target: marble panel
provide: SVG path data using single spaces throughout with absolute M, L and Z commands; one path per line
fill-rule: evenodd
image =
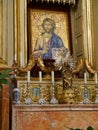
M 68 127 L 77 128 L 81 128 L 85 130 L 86 130 L 87 127 L 91 125 L 92 126 L 93 126 L 95 130 L 97 130 L 98 128 L 98 105 L 96 104 L 78 104 L 60 105 L 62 104 L 58 105 L 23 105 L 19 104 L 21 105 L 13 105 L 12 108 L 12 120 L 13 118 L 12 126 L 12 130 L 69 130 L 64 126 Z M 96 110 L 93 109 L 96 108 Z

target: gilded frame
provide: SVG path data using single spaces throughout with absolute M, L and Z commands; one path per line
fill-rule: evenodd
M 43 32 L 42 23 L 45 18 L 50 18 L 54 21 L 56 25 L 55 34 L 56 34 L 61 38 L 63 42 L 65 47 L 67 47 L 71 52 L 72 54 L 72 47 L 71 43 L 72 45 L 71 36 L 71 26 L 70 15 L 69 11 L 70 12 L 68 7 L 65 9 L 60 9 L 63 7 L 61 7 L 58 9 L 50 8 L 50 10 L 47 6 L 47 9 L 43 7 L 43 3 L 42 6 L 41 10 L 40 7 L 31 7 L 30 5 L 30 9 L 28 5 L 28 22 L 27 26 L 28 30 L 28 49 L 29 55 L 28 53 L 28 58 L 33 54 L 37 39 Z M 56 5 L 55 6 L 56 8 Z

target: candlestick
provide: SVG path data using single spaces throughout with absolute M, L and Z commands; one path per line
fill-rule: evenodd
M 27 82 L 31 83 L 30 82 L 30 71 L 28 71 L 28 75 Z
M 52 71 L 52 83 L 54 86 L 54 71 Z
M 84 83 L 87 83 L 87 80 L 86 73 L 84 73 Z
M 85 104 L 89 104 L 90 102 L 89 98 L 91 97 L 89 97 L 90 93 L 87 85 L 87 76 L 85 71 L 84 76 L 84 87 L 82 91 L 83 91 L 83 96 L 84 100 L 83 103 Z
M 25 102 L 27 105 L 28 103 L 28 105 L 33 103 L 33 102 L 30 95 L 30 71 L 28 71 L 27 82 L 27 87 L 26 91 L 27 95 Z
M 55 91 L 54 93 L 55 89 L 54 86 L 55 88 L 54 83 L 54 72 L 53 70 L 51 74 L 52 76 L 52 97 L 50 103 L 53 104 L 57 104 L 58 102 L 58 101 L 55 96 Z
M 97 73 L 95 73 L 95 82 L 97 85 Z
M 39 82 L 42 83 L 42 73 L 43 72 L 39 71 Z
M 45 104 L 46 102 L 43 96 L 42 89 L 43 91 L 42 78 L 42 73 L 43 72 L 39 71 L 39 80 L 40 92 L 40 97 L 38 101 L 39 104 Z

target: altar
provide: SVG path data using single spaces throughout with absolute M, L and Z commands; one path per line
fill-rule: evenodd
M 98 123 L 97 119 L 98 113 L 98 90 L 97 75 L 96 71 L 92 71 L 94 72 L 89 74 L 93 78 L 88 78 L 87 76 L 87 72 L 85 72 L 88 66 L 87 65 L 84 69 L 85 71 L 82 71 L 83 64 L 83 60 L 80 58 L 78 62 L 76 67 L 74 69 L 70 68 L 74 66 L 74 62 L 70 56 L 70 58 L 72 62 L 65 62 L 59 66 L 63 69 L 60 70 L 61 74 L 61 77 L 57 77 L 55 76 L 56 72 L 56 66 L 54 70 L 51 66 L 52 65 L 48 66 L 44 64 L 44 60 L 40 57 L 37 58 L 39 59 L 35 59 L 32 56 L 27 65 L 27 66 L 22 68 L 18 68 L 19 73 L 18 74 L 16 78 L 17 82 L 15 89 L 13 89 L 12 114 L 12 130 L 33 130 L 31 129 L 38 130 L 66 130 L 69 128 L 80 128 L 84 130 L 87 129 L 88 126 L 92 126 L 96 130 L 98 129 Z M 34 63 L 38 63 L 37 64 L 40 69 L 40 70 L 36 69 L 39 75 L 37 77 L 33 77 L 31 74 L 32 70 L 35 71 L 34 67 L 36 64 Z M 82 79 L 76 77 L 77 72 L 79 75 L 81 71 L 83 75 Z M 50 59 L 46 61 L 50 63 Z M 50 71 L 45 71 L 48 70 Z
M 48 105 L 50 104 L 44 105 L 39 105 L 37 104 L 33 105 L 18 104 L 16 105 L 12 105 L 12 130 L 48 130 L 68 130 L 68 128 L 80 128 L 84 130 L 86 130 L 88 126 L 91 126 L 96 130 L 98 129 L 98 105 L 96 104 L 64 104 Z
M 15 73 L 17 80 L 17 85 L 15 89 L 14 89 L 12 105 L 12 130 L 20 130 L 24 129 L 29 130 L 64 130 L 68 128 L 78 128 L 85 129 L 91 125 L 96 129 L 98 128 L 97 120 L 98 112 L 97 113 L 98 107 L 98 94 L 97 71 L 93 68 L 89 62 L 93 63 L 92 56 L 91 50 L 87 56 L 85 51 L 90 47 L 85 48 L 86 45 L 84 36 L 86 33 L 84 25 L 88 25 L 88 23 L 85 23 L 86 20 L 82 20 L 85 10 L 82 14 L 82 10 L 84 9 L 83 3 L 78 3 L 76 0 L 76 7 L 74 1 L 73 4 L 64 2 L 63 4 L 73 5 L 72 7 L 74 7 L 75 21 L 73 19 L 74 17 L 70 17 L 70 12 L 74 9 L 70 6 L 66 7 L 62 5 L 62 1 L 58 2 L 53 0 L 53 4 L 51 1 L 45 1 L 41 3 L 41 9 L 37 3 L 42 1 L 36 1 L 36 2 L 28 0 L 27 7 L 26 5 L 25 11 L 28 10 L 26 15 L 27 19 L 27 26 L 25 26 L 27 38 L 28 39 L 24 39 L 24 34 L 22 36 L 25 42 L 24 44 L 20 41 L 15 41 L 15 47 L 18 45 L 21 49 L 14 48 L 18 51 L 15 51 L 15 61 L 19 63 L 19 66 L 14 66 Z M 80 24 L 80 28 L 75 30 L 73 25 L 71 31 L 71 23 L 76 23 L 76 25 Z M 19 27 L 19 33 L 16 28 L 14 33 L 18 34 L 23 31 Z M 21 19 L 15 22 L 19 24 L 20 26 L 21 24 L 19 21 L 23 21 Z M 74 42 L 79 43 L 74 49 Z M 18 19 L 18 15 L 16 15 L 14 20 Z M 60 76 L 55 72 L 60 71 Z M 85 35 L 87 37 L 87 41 L 89 41 L 88 35 Z M 76 57 L 72 56 L 73 51 Z M 79 21 L 83 21 L 83 23 L 77 21 L 79 17 Z M 16 5 L 18 7 L 19 2 L 17 2 Z M 77 37 L 77 33 L 78 34 L 82 34 Z M 75 38 L 73 40 L 73 34 Z M 23 50 L 21 48 L 23 44 Z M 74 50 L 78 50 L 75 53 Z M 22 51 L 21 56 L 19 55 Z M 61 6 L 58 5 L 61 3 Z M 20 12 L 17 13 L 21 14 Z M 87 31 L 90 32 L 91 30 Z M 46 5 L 49 4 L 49 6 Z M 91 59 L 88 58 L 91 57 Z
M 65 91 L 63 87 L 62 78 L 57 78 L 55 79 L 54 88 L 55 93 L 51 93 L 54 94 L 55 95 L 48 94 L 52 92 L 51 91 L 52 83 L 51 79 L 47 79 L 43 78 L 42 81 L 42 85 L 43 87 L 41 89 L 39 78 L 30 77 L 30 83 L 28 87 L 28 74 L 27 77 L 17 77 L 17 89 L 18 87 L 20 94 L 20 98 L 18 103 L 17 101 L 12 104 L 12 130 L 33 130 L 31 129 L 38 130 L 68 130 L 68 128 L 80 128 L 84 130 L 86 130 L 88 126 L 91 126 L 96 130 L 98 129 L 98 105 L 96 102 L 95 104 L 96 96 L 96 87 L 95 80 L 88 80 L 86 84 L 88 86 L 85 86 L 84 81 L 84 79 L 73 79 L 73 82 L 72 87 L 74 88 L 69 88 Z M 33 101 L 27 103 L 26 100 L 28 97 L 27 91 L 29 86 L 30 93 L 29 98 Z M 39 101 L 40 97 L 42 92 L 43 99 L 47 102 L 43 102 L 39 103 Z M 51 103 L 52 96 L 54 96 L 58 101 L 58 103 L 55 102 Z M 85 102 L 85 97 L 87 94 L 87 99 L 91 102 Z M 39 91 L 41 92 L 40 94 L 38 90 L 40 90 L 44 89 L 44 91 Z M 87 91 L 83 90 L 86 88 Z
M 16 83 L 11 82 L 7 87 L 5 84 L 0 93 L 1 114 L 0 119 L 1 123 L 0 126 L 5 130 L 33 130 L 67 130 L 67 128 L 78 128 L 85 129 L 89 126 L 92 126 L 96 130 L 98 129 L 98 83 L 97 78 L 98 72 L 97 49 L 96 51 L 97 45 L 96 26 L 95 26 L 97 13 L 96 11 L 97 7 L 95 9 L 96 2 L 94 3 L 90 0 L 84 1 L 86 0 L 19 0 L 14 2 L 11 0 L 11 3 L 6 1 L 1 0 L 0 4 L 2 8 L 1 9 L 1 23 L 0 21 L 1 29 L 1 43 L 0 47 L 1 53 L 0 57 L 3 57 L 8 65 L 12 65 L 11 68 L 14 73 L 12 77 L 15 77 Z M 54 76 L 50 74 L 54 71 Z M 43 73 L 39 76 L 39 72 Z M 3 71 L 0 71 L 1 76 Z M 5 10 L 5 6 L 6 7 L 8 11 Z M 29 71 L 30 76 L 27 75 Z M 11 90 L 9 94 L 9 89 L 13 90 Z M 8 128 L 12 126 L 12 129 Z M 93 14 L 94 10 L 96 13 Z

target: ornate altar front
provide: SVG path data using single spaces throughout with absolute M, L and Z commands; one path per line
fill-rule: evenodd
M 12 121 L 13 119 L 12 125 L 12 129 L 15 130 L 21 130 L 25 128 L 22 126 L 25 126 L 26 130 L 34 129 L 37 130 L 53 130 L 57 130 L 61 129 L 63 130 L 67 130 L 67 128 L 78 128 L 85 129 L 89 126 L 93 126 L 95 128 L 93 129 L 98 129 L 97 117 L 98 115 L 98 106 L 96 102 L 97 97 L 97 84 L 95 80 L 94 79 L 90 79 L 86 81 L 82 78 L 78 79 L 80 78 L 73 77 L 71 81 L 71 85 L 70 87 L 70 82 L 64 82 L 64 78 L 65 77 L 54 78 L 54 84 L 52 81 L 52 76 L 49 77 L 51 78 L 42 77 L 41 82 L 40 81 L 40 76 L 38 77 L 28 77 L 27 72 L 25 77 L 16 77 L 17 81 L 17 86 L 20 92 L 20 98 L 18 103 L 17 100 L 15 104 L 12 104 Z M 51 100 L 54 96 L 55 98 L 58 102 L 51 102 Z M 39 102 L 40 99 L 44 99 L 45 102 Z M 27 103 L 28 95 L 30 100 L 32 101 L 28 102 Z M 65 80 L 68 81 L 68 79 L 66 79 L 67 74 L 66 73 Z M 29 82 L 31 84 L 28 84 L 28 80 Z M 69 78 L 70 80 L 70 76 L 69 74 Z
M 37 130 L 64 130 L 68 130 L 68 128 L 79 128 L 84 129 L 86 130 L 88 126 L 91 126 L 96 130 L 98 129 L 98 106 L 95 102 L 96 96 L 96 88 L 95 81 L 93 80 L 88 81 L 87 86 L 87 93 L 84 89 L 85 87 L 84 80 L 82 79 L 74 79 L 73 84 L 72 83 L 73 88 L 71 88 L 64 90 L 62 82 L 62 78 L 56 79 L 55 80 L 55 96 L 58 101 L 58 103 L 51 103 L 52 96 L 51 92 L 52 88 L 51 89 L 52 85 L 51 79 L 43 79 L 42 83 L 43 87 L 42 95 L 46 102 L 42 103 L 38 102 L 40 98 L 40 87 L 39 78 L 34 78 L 33 76 L 30 80 L 30 95 L 29 95 L 32 100 L 32 103 L 28 104 L 27 102 L 26 104 L 26 98 L 28 98 L 27 89 L 28 88 L 27 81 L 27 77 L 23 78 L 18 78 L 17 76 L 17 84 L 20 90 L 20 103 L 12 104 L 12 118 L 13 122 L 12 123 L 12 129 L 15 130 L 24 130 L 24 127 L 28 130 L 32 129 Z M 84 102 L 85 96 L 88 98 L 90 102 Z
M 83 103 L 84 97 L 85 99 L 85 88 L 84 79 L 74 79 L 71 87 L 73 88 L 71 88 L 65 89 L 63 85 L 63 79 L 61 78 L 56 78 L 55 81 L 54 88 L 55 96 L 58 101 L 58 104 L 78 104 Z M 40 85 L 39 78 L 36 78 L 32 77 L 30 83 L 30 96 L 33 102 L 33 104 L 38 104 L 38 101 L 40 97 L 40 88 L 41 90 Z M 52 96 L 52 83 L 51 79 L 49 79 L 43 78 L 42 85 L 42 93 L 44 100 L 45 98 L 46 104 L 52 104 L 50 103 Z M 21 77 L 17 77 L 17 87 L 19 88 L 20 92 L 20 102 L 24 104 L 28 94 L 27 93 L 27 77 L 23 78 Z M 87 84 L 87 91 L 88 97 L 90 101 L 90 103 L 95 103 L 96 95 L 96 86 L 94 82 L 96 81 L 93 80 L 89 80 Z

